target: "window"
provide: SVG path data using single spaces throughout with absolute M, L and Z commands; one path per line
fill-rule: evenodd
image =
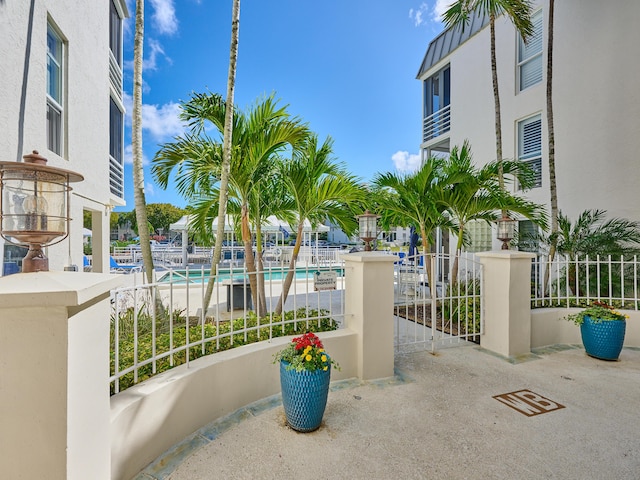
M 110 189 L 113 194 L 123 199 L 123 121 L 124 115 L 120 107 L 113 97 L 110 97 L 110 144 L 109 148 L 110 162 Z
M 539 114 L 518 122 L 518 160 L 526 163 L 535 171 L 535 180 L 534 187 L 542 187 L 542 126 L 541 115 Z
M 542 81 L 542 57 L 543 37 L 542 33 L 543 21 L 542 11 L 540 10 L 534 14 L 531 18 L 533 26 L 533 34 L 528 38 L 526 44 L 519 35 L 518 38 L 518 62 L 519 92 Z
M 110 99 L 110 154 L 118 163 L 122 164 L 123 148 L 123 114 L 119 107 L 112 97 Z
M 47 32 L 47 139 L 47 144 L 50 151 L 62 156 L 63 120 L 63 43 L 60 37 L 50 24 L 48 25 Z
M 518 250 L 528 252 L 537 253 L 539 250 L 538 230 L 531 220 L 518 221 L 518 231 L 517 235 L 518 241 Z
M 423 141 L 425 142 L 450 130 L 450 67 L 448 66 L 435 74 L 423 81 L 423 115 L 424 119 L 423 126 Z
M 111 52 L 115 59 L 118 66 L 122 66 L 122 20 L 115 4 L 115 0 L 112 0 L 110 7 L 110 20 L 109 43 Z
M 469 238 L 469 244 L 466 249 L 466 251 L 471 253 L 476 252 L 490 251 L 492 248 L 492 233 L 491 226 L 486 222 L 482 220 L 475 220 L 470 222 L 466 225 L 465 230 Z

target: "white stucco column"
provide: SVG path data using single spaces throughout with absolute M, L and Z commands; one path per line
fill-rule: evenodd
M 0 470 L 2 478 L 93 479 L 110 479 L 109 331 L 110 302 L 109 291 L 122 283 L 122 276 L 77 272 L 37 272 L 0 277 Z
M 481 346 L 506 357 L 514 357 L 530 353 L 531 343 L 531 316 L 530 312 L 531 296 L 531 262 L 535 255 L 530 253 L 514 251 L 476 253 L 483 267 L 484 280 L 483 284 L 484 294 L 484 333 L 481 337 Z
M 357 332 L 358 336 L 357 349 L 358 377 L 364 380 L 394 376 L 394 338 L 393 311 L 394 291 L 393 262 L 397 260 L 397 256 L 374 252 L 358 252 L 342 256 L 345 261 L 345 321 L 347 327 Z

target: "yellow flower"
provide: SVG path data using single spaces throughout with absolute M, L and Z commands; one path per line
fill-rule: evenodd
M 310 361 L 312 360 L 312 356 L 308 354 L 307 354 L 305 358 L 306 361 Z
M 327 360 L 327 356 L 326 355 L 322 355 L 321 357 L 321 361 L 324 362 L 328 361 Z
M 313 348 L 311 346 L 307 346 L 304 351 L 303 353 L 306 354 Z
M 323 366 L 323 371 L 327 371 L 328 369 L 328 368 L 326 365 L 324 368 Z
M 318 350 L 319 353 L 321 353 L 325 351 L 322 347 L 321 349 Z

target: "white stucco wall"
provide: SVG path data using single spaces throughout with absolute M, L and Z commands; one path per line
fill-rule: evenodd
M 556 173 L 559 208 L 573 219 L 585 209 L 605 209 L 611 215 L 640 221 L 637 187 L 640 182 L 640 171 L 637 167 L 640 148 L 640 90 L 637 86 L 640 75 L 640 63 L 635 61 L 637 47 L 640 43 L 640 31 L 635 24 L 640 15 L 640 3 L 633 0 L 623 0 L 613 8 L 605 2 L 576 0 L 555 3 L 554 54 L 554 117 L 556 144 Z M 475 161 L 480 165 L 495 159 L 494 104 L 490 63 L 490 38 L 488 25 L 420 78 L 425 79 L 450 62 L 451 68 L 451 147 L 461 144 L 466 138 L 470 141 Z M 517 121 L 541 112 L 543 128 L 542 153 L 543 186 L 527 193 L 528 198 L 549 208 L 550 198 L 549 188 L 546 107 L 546 54 L 548 1 L 534 1 L 534 12 L 542 7 L 544 40 L 543 53 L 543 81 L 522 92 L 517 92 L 517 36 L 513 27 L 505 18 L 499 18 L 496 23 L 497 60 L 502 118 L 503 158 L 517 158 Z
M 74 184 L 71 199 L 71 215 L 73 219 L 70 238 L 72 262 L 82 268 L 82 209 L 98 212 L 107 220 L 93 224 L 94 236 L 104 236 L 103 248 L 108 248 L 108 206 L 119 202 L 109 191 L 109 12 L 110 0 L 79 2 L 72 0 L 39 0 L 35 3 L 25 100 L 23 145 L 19 153 L 19 116 L 29 19 L 30 1 L 0 2 L 0 57 L 6 67 L 0 77 L 0 159 L 11 162 L 35 149 L 48 159 L 48 165 L 72 170 L 84 175 L 84 182 Z M 48 150 L 46 136 L 47 24 L 48 20 L 57 27 L 65 40 L 64 71 L 64 153 L 59 156 Z M 68 262 L 69 240 L 48 249 L 51 270 L 61 270 Z M 104 250 L 99 256 L 108 260 L 108 251 Z

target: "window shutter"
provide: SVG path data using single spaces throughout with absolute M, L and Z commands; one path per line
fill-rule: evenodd
M 519 42 L 519 51 L 518 58 L 520 69 L 520 90 L 523 90 L 542 81 L 542 60 L 543 38 L 543 20 L 542 11 L 539 11 L 531 17 L 534 29 L 533 33 L 528 39 L 526 44 L 520 37 Z

